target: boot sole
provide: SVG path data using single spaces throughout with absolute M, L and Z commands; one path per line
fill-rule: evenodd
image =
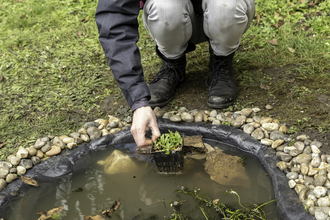
M 172 101 L 174 97 L 171 97 L 170 99 L 162 103 L 158 103 L 150 104 L 149 102 L 150 107 L 153 109 L 157 107 L 161 108 L 166 106 L 168 103 Z
M 216 104 L 207 102 L 207 106 L 211 108 L 222 109 L 226 108 L 232 105 L 235 101 L 235 100 L 229 103 L 223 104 Z

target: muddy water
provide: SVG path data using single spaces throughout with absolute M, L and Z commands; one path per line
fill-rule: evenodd
M 190 159 L 186 160 L 183 175 L 157 175 L 157 167 L 151 158 L 137 156 L 134 152 L 135 144 L 129 144 L 117 145 L 113 148 L 103 151 L 93 152 L 90 158 L 84 162 L 86 166 L 82 171 L 63 177 L 59 183 L 40 183 L 41 187 L 37 188 L 30 188 L 22 198 L 10 207 L 13 211 L 8 210 L 7 220 L 38 219 L 37 212 L 50 210 L 55 207 L 64 206 L 62 219 L 71 220 L 84 220 L 84 216 L 100 214 L 102 210 L 109 209 L 116 200 L 120 199 L 121 204 L 112 219 L 147 219 L 157 215 L 157 219 L 162 219 L 169 216 L 173 209 L 169 204 L 174 201 L 184 201 L 180 211 L 194 219 L 205 219 L 198 207 L 198 203 L 191 196 L 173 192 L 182 186 L 192 189 L 199 186 L 201 194 L 206 194 L 212 199 L 219 199 L 223 203 L 236 203 L 238 199 L 231 195 L 224 195 L 226 190 L 233 189 L 240 195 L 242 204 L 262 203 L 274 199 L 270 179 L 256 157 L 233 151 L 221 143 L 206 141 L 213 146 L 217 146 L 229 154 L 247 157 L 244 161 L 247 174 L 251 180 L 251 188 L 232 186 L 224 186 L 212 181 L 204 170 L 204 160 L 196 160 Z M 106 159 L 116 148 L 130 156 L 133 161 L 140 169 L 125 173 L 109 174 L 104 173 L 104 165 L 98 165 L 98 161 Z M 267 219 L 278 219 L 275 203 L 267 205 L 265 212 L 269 214 Z M 82 192 L 72 192 L 80 188 Z

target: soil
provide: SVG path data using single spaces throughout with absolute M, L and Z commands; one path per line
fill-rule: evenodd
M 285 123 L 290 130 L 289 133 L 293 138 L 303 133 L 309 136 L 311 140 L 317 140 L 323 143 L 321 150 L 323 154 L 330 154 L 329 140 L 330 138 L 330 81 L 329 77 L 319 78 L 318 76 L 317 80 L 311 75 L 298 71 L 299 66 L 295 65 L 280 67 L 274 67 L 263 69 L 244 70 L 243 67 L 236 67 L 234 63 L 238 90 L 238 96 L 233 106 L 223 111 L 236 111 L 245 108 L 259 107 L 262 111 L 258 114 L 261 116 L 268 116 L 278 119 L 281 123 Z M 174 99 L 167 106 L 163 108 L 166 111 L 174 110 L 180 107 L 185 107 L 189 110 L 196 109 L 201 109 L 212 110 L 206 104 L 206 98 L 208 91 L 205 81 L 208 75 L 208 67 L 194 71 L 194 64 L 188 61 L 187 70 L 187 79 L 177 90 Z M 122 94 L 116 94 L 100 103 L 101 109 L 107 114 L 113 114 L 123 118 L 129 114 L 129 108 Z M 264 107 L 268 104 L 272 105 L 273 109 L 267 111 Z M 148 76 L 147 82 L 152 80 L 152 76 Z

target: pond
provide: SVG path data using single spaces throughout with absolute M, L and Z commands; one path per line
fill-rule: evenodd
M 74 220 L 84 220 L 87 215 L 98 215 L 103 211 L 110 208 L 114 202 L 120 200 L 120 205 L 117 211 L 113 214 L 112 219 L 164 219 L 164 216 L 169 217 L 174 208 L 169 205 L 175 201 L 182 201 L 180 211 L 192 219 L 205 219 L 196 200 L 190 195 L 174 192 L 184 187 L 192 190 L 196 187 L 200 189 L 200 195 L 207 195 L 211 200 L 218 199 L 220 203 L 229 203 L 239 208 L 235 195 L 225 195 L 227 190 L 233 190 L 239 193 L 242 205 L 265 203 L 275 198 L 270 178 L 255 156 L 239 151 L 220 142 L 206 140 L 204 141 L 212 146 L 217 146 L 227 154 L 244 157 L 244 168 L 250 182 L 249 184 L 229 185 L 222 185 L 210 179 L 210 175 L 205 172 L 204 167 L 205 159 L 201 160 L 186 158 L 182 175 L 162 175 L 157 172 L 157 167 L 151 157 L 135 153 L 136 145 L 131 143 L 109 146 L 104 150 L 95 151 L 90 153 L 89 157 L 83 160 L 84 168 L 78 172 L 64 176 L 60 181 L 51 183 L 39 182 L 40 187 L 36 188 L 32 187 L 27 190 L 24 196 L 11 203 L 6 209 L 5 217 L 12 220 L 19 219 L 38 219 L 37 213 L 41 211 L 47 211 L 55 207 L 64 206 L 61 219 Z M 106 160 L 112 153 L 119 151 L 131 159 L 128 169 L 121 165 L 110 172 Z M 276 201 L 265 206 L 265 211 L 268 219 L 279 219 L 276 207 Z M 214 211 L 210 212 L 210 216 L 215 215 Z

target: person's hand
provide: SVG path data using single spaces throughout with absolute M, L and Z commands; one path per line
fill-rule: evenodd
M 135 110 L 133 116 L 133 121 L 131 129 L 131 132 L 138 147 L 147 148 L 151 148 L 152 142 L 156 140 L 159 136 L 160 138 L 160 133 L 156 119 L 155 115 L 153 111 L 150 106 L 144 106 L 146 107 L 141 107 Z M 145 138 L 145 133 L 146 129 L 151 129 L 152 134 L 152 138 L 151 139 Z

